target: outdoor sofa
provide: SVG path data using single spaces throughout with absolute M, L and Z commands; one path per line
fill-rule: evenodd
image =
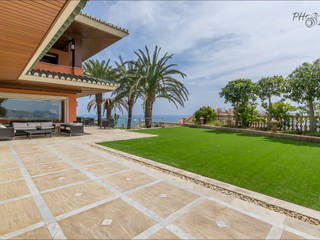
M 39 129 L 44 130 L 51 130 L 52 134 L 55 130 L 55 127 L 52 121 L 46 121 L 48 122 L 42 121 L 30 121 L 28 122 L 12 122 L 12 127 L 14 128 L 15 134 L 16 136 L 21 135 L 26 135 L 26 132 L 31 130 L 35 130 Z

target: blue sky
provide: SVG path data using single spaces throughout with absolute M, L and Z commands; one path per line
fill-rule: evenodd
M 109 59 L 113 62 L 118 59 L 119 55 L 128 60 L 134 58 L 133 51 L 146 45 L 152 49 L 156 44 L 162 47 L 163 52 L 174 53 L 174 62 L 178 64 L 179 69 L 186 73 L 187 77 L 182 80 L 190 92 L 189 100 L 184 108 L 177 109 L 165 100 L 157 100 L 154 106 L 154 114 L 192 114 L 195 110 L 204 105 L 209 105 L 214 108 L 220 107 L 224 108 L 228 107 L 219 96 L 219 91 L 228 81 L 240 78 L 249 78 L 256 81 L 265 76 L 280 75 L 286 76 L 296 67 L 305 61 L 310 62 L 320 57 L 320 47 L 318 43 L 320 36 L 320 25 L 308 29 L 302 21 L 293 20 L 293 12 L 320 13 L 320 2 L 279 1 L 234 1 L 113 1 L 91 0 L 83 10 L 85 13 L 130 30 L 128 36 L 92 57 L 94 59 Z M 78 115 L 87 113 L 86 108 L 88 97 L 78 99 Z M 138 102 L 134 109 L 134 114 L 143 114 L 141 102 Z

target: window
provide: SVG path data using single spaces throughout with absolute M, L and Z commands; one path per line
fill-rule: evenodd
M 48 53 L 39 61 L 53 64 L 58 64 L 58 54 Z
M 0 98 L 0 120 L 52 120 L 56 122 L 64 122 L 64 106 L 65 100 L 37 100 L 29 99 L 7 98 Z

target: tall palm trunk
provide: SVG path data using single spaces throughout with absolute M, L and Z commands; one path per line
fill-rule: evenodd
M 95 95 L 97 107 L 98 123 L 98 125 L 101 129 L 102 125 L 102 116 L 101 112 L 102 113 L 101 109 L 102 99 L 102 94 L 100 93 Z
M 151 128 L 152 122 L 152 111 L 153 101 L 149 100 L 146 100 L 145 105 L 145 122 L 146 128 Z
M 129 99 L 131 100 L 128 100 L 128 116 L 127 129 L 131 129 L 132 116 L 133 106 L 134 103 L 133 99 Z
M 109 106 L 106 110 L 106 117 L 108 120 L 112 119 L 112 109 L 113 107 L 110 108 Z
M 267 128 L 270 129 L 271 129 L 271 124 L 272 112 L 272 108 L 271 97 L 270 95 L 268 99 L 269 101 L 268 109 L 267 124 Z
M 309 101 L 308 104 L 309 109 L 310 123 L 310 130 L 313 134 L 314 133 L 316 128 L 315 119 L 314 109 L 313 102 Z

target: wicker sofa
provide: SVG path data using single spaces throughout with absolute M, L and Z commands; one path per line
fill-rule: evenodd
M 37 121 L 31 122 L 31 121 L 29 122 L 12 122 L 12 127 L 14 128 L 15 134 L 16 135 L 25 135 L 27 130 L 35 130 L 40 127 L 42 129 L 51 129 L 53 133 L 55 131 L 55 127 L 52 121 L 47 122 L 41 121 Z

